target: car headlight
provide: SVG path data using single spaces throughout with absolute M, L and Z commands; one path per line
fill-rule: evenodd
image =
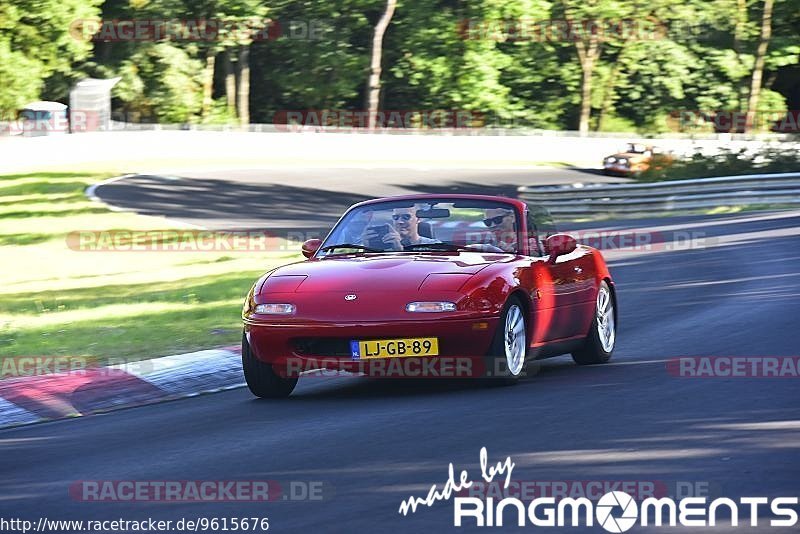
M 424 313 L 447 312 L 456 310 L 456 304 L 452 302 L 411 302 L 406 305 L 406 312 L 419 312 Z
M 619 162 L 621 164 L 624 166 L 628 166 L 629 165 L 629 161 L 626 159 L 620 159 Z
M 295 304 L 283 303 L 269 303 L 265 304 L 260 304 L 255 307 L 255 314 L 278 315 L 291 315 L 295 313 L 296 309 Z
M 617 161 L 615 157 L 608 157 L 606 160 L 607 163 L 613 163 Z

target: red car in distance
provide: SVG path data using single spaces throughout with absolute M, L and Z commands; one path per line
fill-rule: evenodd
M 319 369 L 364 372 L 370 365 L 408 359 L 467 362 L 465 369 L 494 383 L 514 383 L 524 374 L 526 360 L 570 353 L 578 364 L 599 364 L 610 360 L 616 339 L 617 310 L 614 283 L 600 251 L 577 243 L 572 236 L 557 233 L 547 211 L 514 199 L 489 196 L 448 194 L 444 195 L 414 195 L 371 200 L 351 206 L 324 240 L 308 240 L 302 246 L 306 260 L 270 270 L 255 282 L 245 301 L 242 314 L 244 325 L 242 356 L 245 379 L 254 396 L 282 398 L 291 394 L 301 372 Z

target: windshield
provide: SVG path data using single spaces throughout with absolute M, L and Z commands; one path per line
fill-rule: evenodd
M 631 143 L 627 145 L 626 151 L 630 153 L 643 154 L 648 151 L 647 145 L 636 143 Z
M 350 211 L 337 225 L 322 245 L 318 257 L 337 254 L 436 251 L 467 251 L 518 253 L 517 236 L 519 221 L 513 205 L 499 201 L 468 200 L 443 198 L 420 201 L 388 201 L 361 206 Z

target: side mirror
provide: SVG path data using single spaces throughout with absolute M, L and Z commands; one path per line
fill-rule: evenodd
M 554 262 L 557 257 L 568 254 L 576 250 L 577 246 L 577 242 L 573 236 L 566 234 L 554 234 L 545 239 L 545 252 L 550 256 L 549 261 Z
M 307 258 L 311 258 L 317 251 L 322 243 L 322 239 L 309 239 L 302 244 L 302 251 L 303 255 Z

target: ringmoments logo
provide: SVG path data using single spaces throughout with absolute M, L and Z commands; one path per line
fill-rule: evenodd
M 711 500 L 704 496 L 682 498 L 678 500 L 668 497 L 647 497 L 640 504 L 628 492 L 615 490 L 606 492 L 595 502 L 585 497 L 572 498 L 538 497 L 527 502 L 517 497 L 506 497 L 501 499 L 460 496 L 475 483 L 466 469 L 456 475 L 452 462 L 448 468 L 448 478 L 442 486 L 432 485 L 426 497 L 410 496 L 400 504 L 398 512 L 404 516 L 418 511 L 421 506 L 431 507 L 438 502 L 452 499 L 454 527 L 469 526 L 484 527 L 507 526 L 561 527 L 570 526 L 600 526 L 608 532 L 623 533 L 638 525 L 701 527 L 712 527 L 730 522 L 730 526 L 737 527 L 746 520 L 749 526 L 792 527 L 798 524 L 797 497 L 741 497 L 737 500 L 722 497 Z M 504 461 L 489 464 L 487 449 L 483 447 L 479 456 L 481 479 L 489 485 L 496 479 L 504 481 L 504 487 L 509 488 L 515 463 L 508 456 Z M 765 514 L 772 514 L 772 518 L 765 518 Z
M 598 502 L 595 510 L 598 522 L 606 531 L 618 533 L 627 531 L 634 526 L 638 517 L 638 511 L 635 501 L 629 494 L 619 491 L 613 491 L 602 496 Z M 614 509 L 622 510 L 618 517 L 614 515 Z

